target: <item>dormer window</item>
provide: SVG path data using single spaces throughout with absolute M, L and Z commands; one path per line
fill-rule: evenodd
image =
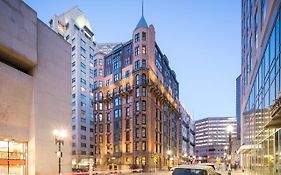
M 135 35 L 135 43 L 139 41 L 140 39 L 140 34 L 138 33 L 136 34 Z

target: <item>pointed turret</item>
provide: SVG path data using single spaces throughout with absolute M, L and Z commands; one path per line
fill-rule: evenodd
M 145 28 L 149 28 L 148 27 L 147 23 L 144 17 L 144 15 L 143 11 L 144 13 L 143 8 L 143 0 L 142 3 L 142 14 L 141 18 L 138 23 L 135 29 L 136 30 L 143 27 Z

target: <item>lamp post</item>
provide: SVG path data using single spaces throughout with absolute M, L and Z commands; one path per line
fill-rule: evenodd
M 59 160 L 58 164 L 59 168 L 59 175 L 61 175 L 61 162 L 62 154 L 61 147 L 64 143 L 64 139 L 66 135 L 65 131 L 63 130 L 54 130 L 53 133 L 55 137 L 55 144 L 58 145 L 58 152 L 56 152 L 57 156 Z
M 172 153 L 172 151 L 170 150 L 167 151 L 168 159 L 168 170 L 170 170 L 170 157 Z
M 226 129 L 227 129 L 227 131 L 229 139 L 229 150 L 228 148 L 229 154 L 229 161 L 228 174 L 231 174 L 231 158 L 232 144 L 232 138 L 233 126 L 232 125 L 228 125 Z

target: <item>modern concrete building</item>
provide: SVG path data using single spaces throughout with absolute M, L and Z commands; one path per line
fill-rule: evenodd
M 63 129 L 67 134 L 62 147 L 63 156 L 61 164 L 62 172 L 71 172 L 71 120 L 70 122 L 71 108 L 70 100 L 71 86 L 70 64 L 71 49 L 70 45 L 66 42 L 41 21 L 37 17 L 37 13 L 21 0 L 2 0 L 0 3 L 0 18 L 1 22 L 0 29 L 0 132 L 0 174 L 33 175 L 46 175 L 58 173 L 58 160 L 56 152 L 59 148 L 55 143 L 55 138 L 53 134 L 53 129 Z
M 93 133 L 93 96 L 92 89 L 103 85 L 101 79 L 103 76 L 103 55 L 109 53 L 117 43 L 106 43 L 96 44 L 94 37 L 94 33 L 90 22 L 81 10 L 76 6 L 60 15 L 55 15 L 49 22 L 51 28 L 69 43 L 71 44 L 72 52 L 71 60 L 72 88 L 72 93 L 68 94 L 72 97 L 72 116 L 69 117 L 72 118 L 72 140 L 73 168 L 82 168 L 89 169 L 89 163 L 93 157 L 94 154 L 93 149 L 94 142 Z M 102 55 L 102 59 L 98 56 L 98 55 Z
M 241 15 L 242 19 L 241 62 L 241 84 L 242 88 L 241 99 L 241 139 L 242 145 L 239 151 L 242 156 L 242 166 L 253 170 L 258 174 L 268 174 L 272 175 L 281 173 L 281 133 L 280 129 L 281 125 L 280 86 L 280 25 L 280 16 L 281 12 L 280 8 L 281 0 L 258 0 L 254 1 L 242 0 L 242 11 Z
M 183 162 L 180 163 L 184 163 L 191 162 L 195 153 L 195 132 L 194 123 L 192 120 L 192 118 L 185 108 L 181 102 L 180 104 L 180 115 L 181 113 L 180 122 L 180 131 L 179 133 L 180 137 L 179 142 L 180 148 L 179 146 L 180 157 Z
M 241 105 L 240 107 L 241 103 L 241 75 L 239 75 L 236 79 L 236 113 L 237 129 L 237 139 L 240 139 L 241 137 L 241 113 L 240 115 L 241 109 Z
M 177 163 L 179 159 L 179 134 L 180 130 L 179 95 L 179 84 L 176 78 L 175 72 L 170 68 L 167 56 L 163 54 L 155 40 L 155 31 L 153 25 L 148 26 L 143 15 L 132 34 L 132 39 L 113 48 L 111 53 L 105 56 L 100 55 L 101 60 L 103 58 L 103 76 L 101 80 L 103 85 L 94 88 L 94 141 L 94 158 L 95 165 L 99 168 L 114 169 L 127 169 L 133 166 L 142 168 L 146 171 L 153 171 L 156 169 L 162 169 Z
M 197 159 L 202 162 L 211 162 L 215 163 L 219 160 L 221 161 L 225 160 L 226 157 L 229 152 L 229 145 L 230 147 L 229 138 L 229 133 L 227 132 L 227 128 L 230 124 L 233 128 L 233 130 L 231 134 L 231 140 L 235 140 L 237 135 L 236 130 L 236 118 L 234 117 L 209 117 L 207 118 L 201 119 L 196 121 L 195 124 L 195 138 L 196 142 L 195 146 L 196 154 Z

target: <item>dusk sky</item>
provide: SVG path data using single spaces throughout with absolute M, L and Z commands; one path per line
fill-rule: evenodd
M 240 0 L 234 0 L 230 1 L 222 0 L 144 0 L 144 15 L 148 24 L 153 24 L 156 31 L 156 40 L 163 53 L 167 55 L 172 69 L 175 70 L 180 86 L 180 98 L 184 105 L 195 120 L 205 117 L 235 116 L 235 79 L 240 73 L 240 28 L 241 4 Z M 96 42 L 122 42 L 127 41 L 132 38 L 132 33 L 141 16 L 141 0 L 48 0 L 44 1 L 34 0 L 24 0 L 28 5 L 36 11 L 38 16 L 43 22 L 47 23 L 54 14 L 60 14 L 76 5 L 85 13 L 92 25 L 95 35 Z

